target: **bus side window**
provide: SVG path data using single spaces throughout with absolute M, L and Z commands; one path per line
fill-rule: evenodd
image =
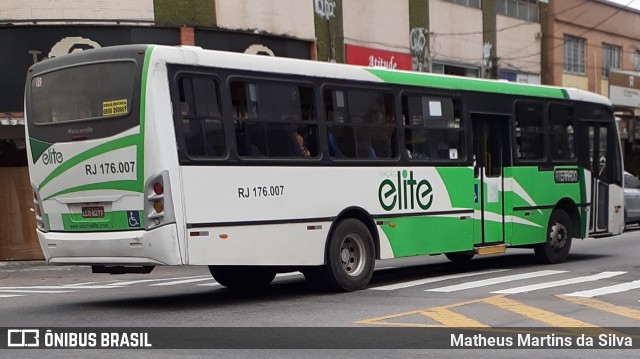
M 553 160 L 568 161 L 573 161 L 576 159 L 575 150 L 575 139 L 574 135 L 575 131 L 575 118 L 573 106 L 554 104 L 549 105 L 549 115 L 551 143 L 551 152 Z
M 544 117 L 541 103 L 525 102 L 518 102 L 516 105 L 516 111 L 515 122 L 517 154 L 520 160 L 535 160 L 539 161 L 544 160 L 545 156 L 544 133 L 543 123 Z
M 314 94 L 312 87 L 299 86 L 288 81 L 258 81 L 254 83 L 239 81 L 231 82 L 232 106 L 238 109 L 237 114 L 234 113 L 236 126 L 236 139 L 239 157 L 288 158 L 318 157 L 317 144 L 317 124 L 315 119 Z
M 325 110 L 327 116 L 329 157 L 340 159 L 389 159 L 397 157 L 397 134 L 393 106 L 393 95 L 374 90 L 351 89 L 347 91 L 341 90 L 325 90 L 324 96 Z
M 402 98 L 404 120 L 405 142 L 406 150 L 409 158 L 414 160 L 445 161 L 456 161 L 464 159 L 464 130 L 462 124 L 462 112 L 460 103 L 450 98 L 419 95 L 407 95 Z
M 178 79 L 179 97 L 179 113 L 183 139 L 187 156 L 193 158 L 202 158 L 221 157 L 226 154 L 226 145 L 220 108 L 219 89 L 217 82 L 212 78 L 201 76 L 183 76 Z

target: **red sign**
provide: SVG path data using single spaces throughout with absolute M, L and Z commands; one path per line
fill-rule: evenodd
M 359 65 L 373 67 L 384 67 L 389 69 L 406 70 L 412 70 L 412 60 L 410 54 L 381 50 L 353 45 L 345 44 L 346 62 L 348 64 Z

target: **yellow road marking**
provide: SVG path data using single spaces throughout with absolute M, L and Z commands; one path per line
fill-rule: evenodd
M 441 327 L 441 325 L 421 324 L 409 323 L 405 323 L 389 321 L 397 318 L 406 317 L 413 315 L 418 315 L 422 314 L 423 310 L 417 310 L 389 315 L 357 321 L 354 323 L 359 324 L 381 325 L 390 326 L 388 325 L 397 326 L 422 327 Z
M 549 311 L 527 305 L 502 295 L 489 297 L 441 306 L 389 315 L 357 321 L 356 324 L 411 327 L 446 327 L 469 328 L 491 328 L 490 326 L 463 315 L 455 312 L 451 309 L 477 303 L 484 303 L 545 324 L 552 327 L 561 328 L 566 328 L 571 331 L 571 328 L 590 328 L 601 333 L 617 333 L 617 332 L 604 329 L 599 326 L 565 316 Z M 591 298 L 569 297 L 558 295 L 558 298 L 577 304 L 636 320 L 640 320 L 640 310 L 614 305 Z M 439 323 L 435 324 L 399 322 L 395 319 L 408 317 L 414 315 L 421 315 Z
M 494 296 L 483 299 L 482 302 L 493 305 L 500 308 L 517 314 L 536 321 L 541 322 L 554 327 L 598 327 L 595 325 L 591 324 L 575 319 L 563 316 L 549 311 L 526 305 L 514 300 L 508 298 L 504 296 Z
M 624 317 L 636 320 L 640 320 L 640 311 L 635 309 L 619 306 L 615 305 L 591 298 L 573 297 L 558 295 L 557 297 L 567 301 L 588 307 L 611 313 Z
M 452 311 L 444 307 L 436 307 L 428 310 L 424 310 L 421 314 L 441 323 L 445 327 L 490 327 L 485 324 L 460 314 Z

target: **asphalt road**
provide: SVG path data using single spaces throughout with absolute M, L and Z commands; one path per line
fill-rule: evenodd
M 366 328 L 444 328 L 448 330 L 467 327 L 478 328 L 489 336 L 513 335 L 522 328 L 532 328 L 544 333 L 557 331 L 576 338 L 584 328 L 640 328 L 640 229 L 631 228 L 621 236 L 575 241 L 568 262 L 556 265 L 541 265 L 536 263 L 532 250 L 508 250 L 506 254 L 475 258 L 468 267 L 455 266 L 443 256 L 380 261 L 368 289 L 351 293 L 321 293 L 307 284 L 300 273 L 279 275 L 271 286 L 260 292 L 242 293 L 226 290 L 211 278 L 206 267 L 161 267 L 146 275 L 138 274 L 117 275 L 93 274 L 88 267 L 50 267 L 41 262 L 0 262 L 0 327 L 30 328 L 137 327 L 180 327 L 185 336 L 191 335 L 188 328 L 257 328 L 270 335 L 278 335 L 278 328 L 326 328 L 319 335 L 332 335 L 333 328 L 350 328 L 339 341 L 343 346 L 358 342 L 356 336 L 379 334 Z M 251 350 L 229 349 L 213 351 L 216 357 L 423 357 L 427 356 L 456 357 L 470 351 L 418 349 L 389 351 L 386 347 L 373 350 Z M 90 357 L 123 357 L 123 350 L 17 350 L 3 352 L 12 357 Z M 638 350 L 610 349 L 597 350 L 562 349 L 543 352 L 554 357 L 637 357 Z M 126 350 L 127 357 L 201 357 L 213 353 L 206 350 Z M 503 350 L 476 350 L 474 356 L 485 357 L 540 356 L 532 350 Z M 386 343 L 399 332 L 389 331 L 389 338 L 380 337 L 380 343 Z M 319 334 L 299 329 L 298 334 L 310 336 Z M 631 336 L 634 345 L 640 348 L 640 337 Z M 344 338 L 353 335 L 353 342 Z

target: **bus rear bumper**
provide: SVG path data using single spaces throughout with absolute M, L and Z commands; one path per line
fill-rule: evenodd
M 175 225 L 169 225 L 148 231 L 141 230 L 135 231 L 101 232 L 81 233 L 59 232 L 42 232 L 38 229 L 37 233 L 41 247 L 47 261 L 51 265 L 119 265 L 142 266 L 167 265 L 179 265 L 183 264 L 180 252 L 178 237 Z

